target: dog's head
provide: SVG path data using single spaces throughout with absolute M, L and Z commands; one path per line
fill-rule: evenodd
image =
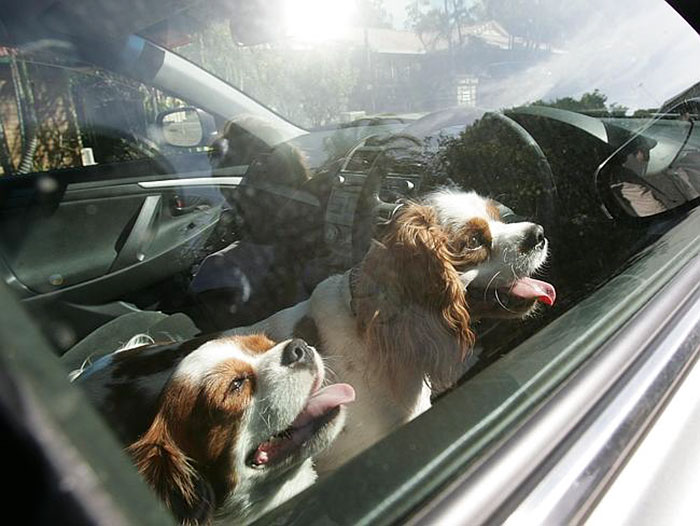
M 188 524 L 207 523 L 213 516 L 231 514 L 238 519 L 255 516 L 278 487 L 291 495 L 304 488 L 288 487 L 291 479 L 309 458 L 329 445 L 340 431 L 344 420 L 343 404 L 354 400 L 354 390 L 348 384 L 335 384 L 321 388 L 324 378 L 324 369 L 319 354 L 300 339 L 276 344 L 261 335 L 225 337 L 208 341 L 182 359 L 162 391 L 156 415 L 147 431 L 127 448 L 139 471 L 181 522 Z
M 504 222 L 501 217 L 502 205 L 472 192 L 441 191 L 430 195 L 425 202 L 436 209 L 441 227 L 448 232 L 451 255 L 465 287 L 470 313 L 473 318 L 521 318 L 531 313 L 537 304 L 554 305 L 556 292 L 552 284 L 530 277 L 542 267 L 548 256 L 548 244 L 543 227 L 535 223 L 524 221 L 514 221 Z
M 408 362 L 427 374 L 434 387 L 443 388 L 452 380 L 453 367 L 466 356 L 475 339 L 469 323 L 474 317 L 521 317 L 527 315 L 538 301 L 552 305 L 555 298 L 554 287 L 529 277 L 547 260 L 548 244 L 541 226 L 529 222 L 509 223 L 502 222 L 497 204 L 475 193 L 443 190 L 428 195 L 422 201 L 405 204 L 397 210 L 380 239 L 370 250 L 365 258 L 355 291 L 354 302 L 360 329 L 378 351 L 378 358 L 391 370 L 397 370 Z

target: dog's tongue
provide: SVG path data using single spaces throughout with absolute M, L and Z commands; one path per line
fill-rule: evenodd
M 512 295 L 526 299 L 535 299 L 549 306 L 554 304 L 556 297 L 556 291 L 553 285 L 549 283 L 531 278 L 521 278 L 515 282 L 510 291 Z
M 292 424 L 292 427 L 297 428 L 302 427 L 314 419 L 320 416 L 339 405 L 349 403 L 355 400 L 355 392 L 352 386 L 348 384 L 339 383 L 327 386 L 315 392 L 309 399 L 305 408 L 297 417 Z
M 287 454 L 310 437 L 313 433 L 313 426 L 304 427 L 310 422 L 342 404 L 351 403 L 355 398 L 355 391 L 350 385 L 338 383 L 330 385 L 315 392 L 309 399 L 305 408 L 297 417 L 283 436 L 278 436 L 260 444 L 253 454 L 253 462 L 255 466 L 261 466 L 267 464 L 273 460 Z

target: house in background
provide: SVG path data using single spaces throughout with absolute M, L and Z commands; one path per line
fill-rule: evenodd
M 526 46 L 524 41 L 509 34 L 498 22 L 492 20 L 455 29 L 450 37 L 433 33 L 420 34 L 413 31 L 381 28 L 353 28 L 338 36 L 333 43 L 352 50 L 355 64 L 360 72 L 360 79 L 351 99 L 350 111 L 362 111 L 371 114 L 379 109 L 399 113 L 430 111 L 440 108 L 459 106 L 472 107 L 489 105 L 488 85 L 531 65 L 553 51 L 547 46 Z M 295 45 L 303 47 L 305 43 L 297 41 Z

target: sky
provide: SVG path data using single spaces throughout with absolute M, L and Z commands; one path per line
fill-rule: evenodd
M 387 12 L 391 15 L 393 24 L 396 29 L 403 29 L 406 18 L 406 5 L 409 3 L 405 0 L 384 0 L 384 5 Z
M 647 108 L 658 107 L 665 101 L 700 80 L 700 38 L 670 6 L 660 0 L 620 0 L 606 3 L 573 31 L 562 52 L 512 78 L 504 86 L 503 100 L 512 103 L 513 93 L 505 93 L 517 86 L 519 102 L 566 96 L 576 96 L 596 88 L 607 95 L 609 102 L 616 102 L 632 108 Z
M 391 15 L 394 28 L 399 29 L 404 29 L 406 20 L 406 6 L 412 3 L 414 0 L 383 0 L 384 6 L 387 12 Z M 434 6 L 442 8 L 444 5 L 444 0 L 429 0 L 429 3 Z M 477 0 L 468 0 L 469 5 Z
M 569 5 L 583 2 L 590 17 L 582 19 L 571 29 L 561 52 L 500 84 L 494 103 L 503 106 L 566 96 L 577 97 L 596 88 L 608 96 L 608 100 L 633 108 L 649 108 L 658 106 L 687 87 L 700 80 L 700 38 L 664 0 L 567 0 Z M 395 28 L 402 29 L 405 22 L 405 9 L 411 0 L 384 0 L 384 6 L 391 16 Z M 437 6 L 443 6 L 443 0 L 430 0 Z

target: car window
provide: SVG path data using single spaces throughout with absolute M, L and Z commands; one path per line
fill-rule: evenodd
M 5 47 L 0 50 L 3 59 L 0 71 L 2 78 L 2 113 L 0 117 L 3 141 L 0 151 L 3 157 L 2 166 L 5 175 L 12 175 L 146 159 L 151 158 L 159 153 L 170 154 L 177 150 L 161 143 L 156 131 L 156 117 L 162 111 L 187 106 L 184 101 L 138 81 L 87 63 L 79 63 L 62 49 L 54 49 L 47 45 L 43 51 L 26 51 L 22 49 Z
M 470 474 L 526 427 L 540 407 L 573 380 L 700 252 L 697 205 L 700 199 L 700 37 L 663 0 L 584 1 L 233 0 L 198 3 L 84 1 L 37 13 L 18 4 L 0 20 L 0 277 L 45 338 L 63 373 L 57 383 L 84 396 L 121 448 L 122 457 L 180 523 L 204 524 L 211 520 L 364 523 L 403 522 L 448 485 Z M 25 355 L 18 374 L 33 374 Z M 96 479 L 109 478 L 107 469 L 96 469 Z M 605 404 L 598 391 L 588 399 Z

